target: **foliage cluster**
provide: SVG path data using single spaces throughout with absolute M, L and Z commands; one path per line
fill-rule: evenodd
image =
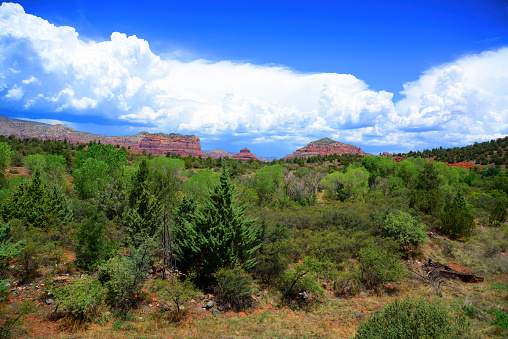
M 470 327 L 467 317 L 462 313 L 455 314 L 451 309 L 438 300 L 434 299 L 414 298 L 409 297 L 402 300 L 393 302 L 373 315 L 365 322 L 360 325 L 357 331 L 355 338 L 401 338 L 452 338 L 467 337 Z

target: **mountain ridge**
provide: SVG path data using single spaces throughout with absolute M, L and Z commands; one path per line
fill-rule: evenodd
M 194 135 L 185 135 L 173 133 L 168 134 L 158 133 L 140 132 L 134 135 L 120 136 L 107 136 L 103 134 L 95 134 L 87 132 L 82 132 L 67 126 L 60 124 L 53 125 L 39 122 L 11 118 L 0 115 L 0 135 L 8 136 L 13 135 L 18 138 L 32 138 L 58 140 L 66 140 L 72 143 L 87 143 L 94 140 L 106 144 L 112 144 L 134 149 L 140 152 L 144 150 L 155 155 L 165 155 L 168 153 L 177 153 L 183 156 L 204 156 L 200 144 L 200 139 Z

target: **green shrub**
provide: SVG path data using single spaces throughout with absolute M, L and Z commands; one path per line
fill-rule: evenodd
M 426 234 L 424 230 L 424 225 L 418 222 L 414 217 L 407 213 L 402 211 L 398 211 L 387 215 L 384 222 L 381 227 L 386 235 L 393 238 L 399 242 L 401 246 L 419 245 L 425 242 L 426 238 Z
M 383 283 L 397 280 L 403 278 L 405 274 L 404 268 L 400 262 L 400 255 L 394 251 L 388 248 L 377 245 L 372 245 L 360 249 L 358 254 L 359 274 L 359 279 L 366 288 L 374 288 Z
M 418 299 L 409 297 L 402 300 L 398 300 L 390 304 L 383 309 L 376 312 L 365 322 L 359 325 L 355 338 L 360 339 L 391 338 L 395 339 L 418 338 L 460 338 L 467 337 L 469 330 L 469 324 L 464 313 L 460 313 L 456 315 L 441 301 L 433 299 L 427 300 L 423 298 Z
M 459 190 L 456 197 L 453 201 L 447 202 L 444 207 L 440 217 L 441 223 L 441 232 L 449 236 L 453 239 L 457 239 L 463 237 L 471 236 L 476 226 L 474 218 L 469 209 L 461 191 Z
M 263 243 L 256 258 L 256 265 L 253 269 L 254 274 L 258 280 L 266 284 L 270 284 L 272 278 L 279 276 L 283 272 L 285 271 L 289 263 L 288 255 L 293 246 L 293 242 L 289 241 L 288 240 L 291 234 L 287 226 L 278 222 L 269 227 L 267 223 L 264 220 L 261 224 L 261 233 L 260 237 Z
M 242 311 L 249 308 L 253 305 L 254 301 L 252 296 L 254 292 L 254 285 L 252 279 L 244 270 L 239 267 L 231 269 L 227 268 L 223 268 L 217 271 L 214 275 L 216 280 L 215 295 L 217 298 L 217 302 L 220 306 L 231 309 L 236 312 Z
M 29 279 L 34 278 L 37 274 L 37 269 L 43 265 L 49 265 L 61 262 L 63 251 L 53 239 L 51 234 L 37 227 L 27 226 L 21 221 L 16 219 L 11 220 L 13 239 L 17 241 L 23 239 L 25 242 L 24 250 L 17 256 L 19 265 L 18 268 L 18 273 L 24 277 Z
M 77 320 L 86 321 L 92 321 L 97 314 L 99 309 L 104 302 L 105 298 L 105 289 L 98 280 L 91 277 L 85 276 L 80 279 L 75 281 L 56 290 L 55 294 L 59 301 L 59 307 L 66 315 Z
M 120 309 L 127 309 L 137 303 L 143 283 L 147 278 L 147 273 L 150 257 L 150 253 L 146 247 L 142 245 L 139 249 L 132 249 L 129 257 L 119 255 L 110 259 L 100 267 L 99 279 L 106 290 L 106 300 L 114 307 Z
M 495 311 L 494 313 L 496 320 L 494 321 L 494 325 L 496 325 L 506 330 L 507 328 L 508 330 L 508 316 L 507 314 L 500 311 Z
M 12 230 L 11 222 L 5 223 L 0 221 L 0 279 L 4 278 L 6 274 L 5 267 L 7 267 L 10 260 L 23 251 L 23 247 L 27 241 L 21 240 L 14 243 L 12 241 L 11 229 Z M 0 292 L 4 288 L 7 281 L 0 281 Z M 1 297 L 0 295 L 0 301 L 2 301 Z
M 282 293 L 282 302 L 291 306 L 295 306 L 299 308 L 305 308 L 309 303 L 309 298 L 312 296 L 323 296 L 324 291 L 319 282 L 317 276 L 323 272 L 329 270 L 331 265 L 330 262 L 322 262 L 310 257 L 304 257 L 302 262 L 295 265 L 281 275 L 279 278 L 277 289 Z
M 489 218 L 489 225 L 494 226 L 498 226 L 503 224 L 506 220 L 508 216 L 508 213 L 505 205 L 504 202 L 503 202 L 499 200 L 496 205 L 494 209 L 491 212 Z
M 152 283 L 152 288 L 157 292 L 160 297 L 160 300 L 163 301 L 162 306 L 163 310 L 167 310 L 166 302 L 172 303 L 171 304 L 170 320 L 179 322 L 190 308 L 190 301 L 195 298 L 199 293 L 195 286 L 192 283 L 190 279 L 182 281 L 176 277 L 171 277 L 169 281 L 163 280 L 154 280 Z
M 28 314 L 32 312 L 34 307 L 34 302 L 30 300 L 25 300 L 15 306 L 14 309 L 11 307 L 7 308 L 7 303 L 0 303 L 0 338 L 21 337 L 26 333 L 22 332 L 23 318 Z
M 97 211 L 93 211 L 89 217 L 81 222 L 77 231 L 73 233 L 74 243 L 76 254 L 77 264 L 86 269 L 92 269 L 103 260 L 108 260 L 112 255 L 115 246 L 111 239 L 107 239 L 105 236 L 106 220 L 100 218 Z

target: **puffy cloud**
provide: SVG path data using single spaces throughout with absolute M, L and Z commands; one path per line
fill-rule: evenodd
M 404 98 L 396 104 L 397 115 L 391 116 L 391 123 L 403 132 L 413 132 L 414 137 L 423 141 L 451 145 L 468 143 L 480 140 L 486 140 L 503 136 L 508 133 L 508 47 L 497 50 L 464 57 L 450 63 L 431 68 L 427 71 L 416 81 L 404 85 Z
M 253 140 L 261 135 L 272 136 L 303 136 L 309 142 L 314 135 L 324 136 L 323 131 L 327 132 L 372 126 L 385 115 L 393 110 L 390 93 L 370 91 L 365 83 L 351 75 L 333 74 L 302 74 L 281 66 L 264 66 L 226 61 L 214 62 L 203 60 L 185 62 L 169 58 L 163 59 L 153 53 L 145 40 L 115 32 L 107 42 L 82 41 L 72 27 L 57 27 L 43 19 L 25 13 L 20 5 L 5 2 L 0 8 L 0 70 L 1 101 L 20 101 L 20 108 L 74 114 L 93 114 L 109 119 L 145 125 L 149 128 L 170 132 L 196 133 L 200 135 L 230 135 L 249 136 Z
M 19 4 L 5 3 L 0 6 L 0 107 L 16 110 L 68 114 L 65 119 L 72 122 L 72 115 L 96 116 L 112 125 L 125 127 L 125 134 L 144 130 L 162 132 L 194 133 L 209 141 L 234 136 L 242 146 L 254 144 L 289 150 L 325 136 L 360 146 L 371 152 L 384 150 L 405 151 L 418 148 L 462 144 L 498 137 L 508 132 L 508 48 L 461 58 L 454 62 L 429 69 L 419 79 L 404 86 L 404 99 L 394 105 L 392 92 L 370 90 L 366 83 L 352 75 L 328 73 L 305 74 L 280 66 L 265 66 L 227 61 L 213 62 L 202 60 L 184 62 L 175 58 L 176 52 L 163 57 L 154 54 L 146 40 L 116 32 L 106 41 L 83 41 L 73 27 L 58 27 L 41 18 L 26 13 Z M 106 127 L 101 131 L 109 134 Z

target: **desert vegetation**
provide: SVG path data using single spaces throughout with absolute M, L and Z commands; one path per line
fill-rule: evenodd
M 52 335 L 90 337 L 306 337 L 407 338 L 506 337 L 508 333 L 508 240 L 507 213 L 508 175 L 504 168 L 506 138 L 458 149 L 414 152 L 394 157 L 347 155 L 333 155 L 264 162 L 171 155 L 129 154 L 124 148 L 92 142 L 78 145 L 61 141 L 0 137 L 0 336 L 5 337 L 46 337 Z M 455 271 L 480 278 L 471 283 L 425 272 L 422 264 L 429 258 Z M 488 166 L 451 167 L 440 161 L 454 162 L 469 161 Z

